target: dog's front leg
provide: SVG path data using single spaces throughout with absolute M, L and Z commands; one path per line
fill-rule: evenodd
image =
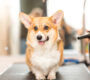
M 36 80 L 45 80 L 45 75 L 41 72 L 42 71 L 34 67 L 32 67 L 32 71 L 34 74 L 36 78 Z
M 55 80 L 56 78 L 56 72 L 59 66 L 60 65 L 55 65 L 57 66 L 54 66 L 51 70 L 48 75 L 48 79 L 51 80 Z

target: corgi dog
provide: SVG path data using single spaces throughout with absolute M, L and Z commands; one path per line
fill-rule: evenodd
M 46 75 L 47 77 L 47 79 L 53 80 L 51 79 L 56 79 L 56 72 L 60 65 L 62 64 L 63 60 L 63 42 L 59 35 L 59 29 L 61 28 L 60 25 L 63 18 L 63 11 L 60 10 L 55 13 L 55 14 L 50 17 L 33 17 L 21 12 L 19 16 L 22 23 L 24 24 L 28 31 L 27 36 L 27 40 L 26 44 L 27 42 L 26 55 L 26 62 L 30 70 L 35 76 L 37 80 L 41 80 L 46 79 Z

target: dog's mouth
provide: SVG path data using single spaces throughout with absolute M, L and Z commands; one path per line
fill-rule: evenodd
M 46 41 L 47 42 L 49 39 L 48 35 L 46 39 L 47 40 L 39 41 L 37 42 L 41 45 L 44 45 Z

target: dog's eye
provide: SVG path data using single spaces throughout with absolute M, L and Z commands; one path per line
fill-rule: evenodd
M 44 29 L 47 30 L 48 30 L 49 27 L 48 26 L 44 26 Z
M 36 25 L 34 28 L 35 31 L 39 29 L 38 28 Z

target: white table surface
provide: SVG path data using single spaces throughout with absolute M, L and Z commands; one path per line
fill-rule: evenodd
M 0 56 L 0 75 L 5 72 L 8 68 L 12 66 L 13 64 L 19 62 L 17 63 L 21 62 L 19 63 L 24 62 L 25 62 L 25 56 Z

